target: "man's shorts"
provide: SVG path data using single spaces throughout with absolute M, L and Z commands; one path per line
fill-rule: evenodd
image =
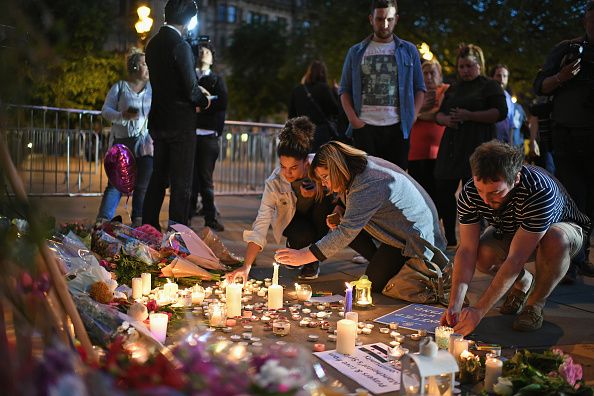
M 480 244 L 484 246 L 488 246 L 496 252 L 497 256 L 502 263 L 507 258 L 509 250 L 514 234 L 505 234 L 500 238 L 495 237 L 495 228 L 492 226 L 488 226 L 480 237 Z M 556 228 L 562 231 L 567 237 L 569 244 L 569 253 L 571 258 L 575 257 L 581 250 L 584 242 L 584 234 L 582 228 L 577 224 L 570 222 L 562 222 L 558 223 L 553 223 L 549 228 Z M 536 256 L 536 250 L 534 250 L 527 261 L 530 262 L 535 260 Z

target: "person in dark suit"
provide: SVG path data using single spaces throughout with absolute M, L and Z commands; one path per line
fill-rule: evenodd
M 199 193 L 201 197 L 202 207 L 200 213 L 204 215 L 205 226 L 219 232 L 224 231 L 224 225 L 218 216 L 214 201 L 214 191 L 213 174 L 220 147 L 219 140 L 224 128 L 227 103 L 227 90 L 223 77 L 212 70 L 215 55 L 214 49 L 209 40 L 200 42 L 195 48 L 197 68 L 196 73 L 199 79 L 199 84 L 211 94 L 213 99 L 209 108 L 197 114 L 196 133 L 196 147 L 192 193 L 190 203 L 190 219 L 196 212 Z
M 191 47 L 182 37 L 188 23 L 197 13 L 197 7 L 194 0 L 169 0 L 165 7 L 165 24 L 146 46 L 146 60 L 150 73 L 150 81 L 153 88 L 153 99 L 148 121 L 149 132 L 154 141 L 154 167 L 147 191 L 143 211 L 143 224 L 149 224 L 160 230 L 159 215 L 166 189 L 170 185 L 169 224 L 177 223 L 188 224 L 189 205 L 192 186 L 193 166 L 196 141 L 195 130 L 197 109 L 207 109 L 210 104 L 207 91 L 199 86 L 194 69 L 195 63 Z

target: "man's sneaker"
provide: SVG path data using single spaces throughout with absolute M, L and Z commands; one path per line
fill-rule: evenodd
M 534 274 L 529 289 L 527 292 L 522 292 L 522 291 L 512 287 L 507 296 L 503 304 L 500 308 L 500 313 L 507 315 L 516 314 L 521 311 L 525 304 L 528 297 L 534 286 L 535 281 Z
M 298 278 L 302 280 L 313 280 L 318 278 L 319 272 L 319 262 L 314 262 L 316 263 L 312 263 L 304 265 L 302 267 L 299 275 Z
M 525 307 L 523 311 L 517 316 L 513 323 L 513 329 L 519 331 L 528 332 L 537 330 L 541 328 L 543 323 L 543 313 L 542 308 L 530 305 Z
M 214 231 L 221 232 L 225 229 L 223 223 L 216 219 L 213 220 L 205 221 L 205 226 L 210 228 Z
M 365 264 L 369 264 L 369 262 L 366 258 L 359 254 L 355 254 L 352 258 L 351 262 L 358 264 L 364 265 Z

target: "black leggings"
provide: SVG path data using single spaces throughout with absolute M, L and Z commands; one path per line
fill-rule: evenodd
M 362 230 L 349 246 L 368 260 L 369 262 L 365 273 L 372 283 L 372 292 L 381 293 L 383 289 L 392 277 L 398 273 L 406 262 L 407 258 L 402 255 L 401 249 L 386 244 L 380 243 L 379 247 L 375 244 L 373 239 L 370 234 Z
M 282 233 L 287 239 L 287 247 L 294 249 L 300 249 L 318 241 L 327 234 L 328 230 L 326 223 L 326 216 L 332 212 L 335 206 L 329 196 L 325 196 L 321 202 L 316 201 L 307 213 L 302 213 L 296 212 L 292 220 Z

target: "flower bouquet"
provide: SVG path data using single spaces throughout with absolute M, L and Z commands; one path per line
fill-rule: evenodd
M 517 352 L 513 358 L 504 363 L 502 376 L 494 387 L 494 392 L 498 395 L 525 395 L 578 396 L 592 396 L 594 391 L 591 387 L 585 386 L 582 376 L 583 372 L 581 365 L 575 363 L 570 355 L 564 353 L 559 348 L 541 353 L 525 351 Z

